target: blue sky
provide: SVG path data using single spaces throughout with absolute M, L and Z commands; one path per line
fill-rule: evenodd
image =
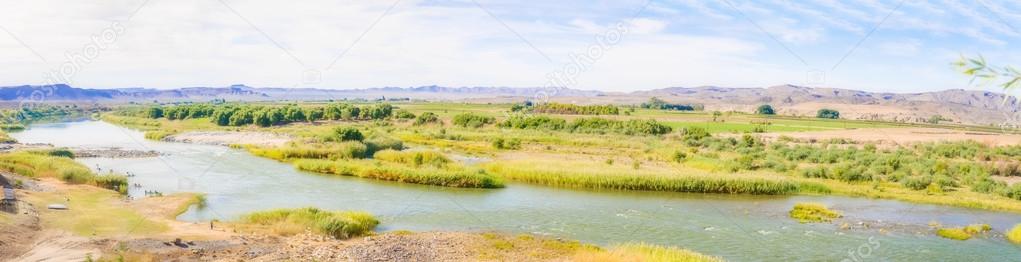
M 591 56 L 565 81 L 570 88 L 628 91 L 680 86 L 714 86 L 756 87 L 789 84 L 898 92 L 915 92 L 957 88 L 997 90 L 993 87 L 969 85 L 967 78 L 956 74 L 950 64 L 961 54 L 982 54 L 995 64 L 1021 66 L 1021 31 L 1021 2 L 996 0 L 849 0 L 758 1 L 738 0 L 503 1 L 487 0 L 463 1 L 333 1 L 163 0 L 70 1 L 39 0 L 7 2 L 0 18 L 0 85 L 40 84 L 52 81 L 54 74 L 79 87 L 148 87 L 221 86 L 240 83 L 256 86 L 346 88 L 435 85 L 456 86 L 548 86 L 553 74 L 579 64 L 577 56 L 595 48 L 602 51 L 599 56 Z M 609 43 L 598 38 L 619 32 L 621 40 Z M 111 33 L 107 43 L 101 36 L 113 28 L 124 29 Z

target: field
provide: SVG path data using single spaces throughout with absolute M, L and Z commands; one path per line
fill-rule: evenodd
M 529 112 L 531 107 L 511 104 L 470 104 L 417 102 L 390 104 L 352 104 L 320 102 L 299 104 L 207 105 L 160 106 L 160 112 L 173 112 L 175 120 L 151 115 L 151 106 L 128 107 L 103 116 L 106 121 L 159 134 L 172 134 L 199 131 L 269 132 L 292 137 L 292 142 L 282 146 L 246 146 L 257 155 L 295 164 L 296 168 L 320 173 L 443 186 L 497 188 L 507 181 L 559 187 L 624 190 L 743 194 L 836 194 L 1021 212 L 1021 186 L 1002 182 L 1021 173 L 1016 157 L 1021 155 L 1021 147 L 978 141 L 969 135 L 1002 140 L 1017 137 L 987 132 L 996 131 L 985 127 L 912 124 L 752 114 L 748 112 L 675 111 L 638 108 L 582 107 L 560 103 L 543 109 L 543 113 Z M 868 134 L 891 132 L 910 130 L 902 137 L 935 137 L 890 144 L 868 139 Z M 268 115 L 279 111 L 280 116 L 269 125 L 244 124 L 258 122 L 236 117 Z M 812 135 L 834 133 L 847 135 L 817 138 Z M 224 120 L 217 122 L 210 118 L 215 115 Z M 428 154 L 400 153 L 409 150 Z

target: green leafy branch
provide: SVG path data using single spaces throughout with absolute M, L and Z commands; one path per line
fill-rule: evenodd
M 1011 66 L 998 67 L 989 65 L 983 56 L 980 55 L 976 58 L 968 58 L 961 54 L 961 59 L 952 64 L 962 73 L 972 77 L 971 84 L 980 79 L 986 84 L 994 82 L 1001 78 L 1005 78 L 1008 80 L 998 85 L 1006 92 L 1008 92 L 1021 87 L 1021 72 Z

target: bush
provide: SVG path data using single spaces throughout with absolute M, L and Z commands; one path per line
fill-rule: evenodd
M 463 113 L 454 116 L 452 123 L 457 126 L 466 127 L 478 128 L 483 126 L 494 122 L 495 118 L 488 116 L 484 116 L 471 113 Z
M 440 121 L 437 115 L 431 112 L 424 112 L 415 118 L 415 120 L 414 124 L 417 125 L 422 125 L 435 123 L 439 123 Z
M 519 139 L 515 138 L 505 140 L 505 139 L 501 138 L 497 138 L 493 140 L 492 144 L 494 148 L 499 149 L 520 149 L 521 147 L 521 143 Z
M 911 176 L 903 180 L 902 184 L 906 187 L 913 190 L 922 190 L 927 188 L 932 182 L 931 177 L 927 176 Z
M 840 114 L 838 111 L 830 109 L 820 109 L 817 113 L 817 118 L 835 119 L 839 119 L 840 118 Z
M 333 131 L 332 141 L 362 141 L 364 138 L 363 134 L 357 129 L 352 127 L 336 127 Z
M 404 109 L 400 110 L 399 110 L 395 113 L 394 113 L 393 117 L 397 119 L 413 119 L 417 117 L 412 113 L 406 110 L 402 110 Z
M 772 115 L 776 114 L 772 106 L 767 104 L 763 104 L 765 105 L 761 105 L 756 109 L 755 114 L 766 115 Z

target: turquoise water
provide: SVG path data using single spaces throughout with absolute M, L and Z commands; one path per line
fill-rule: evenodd
M 925 226 L 933 221 L 948 225 L 987 223 L 1000 233 L 1021 221 L 1021 215 L 896 201 L 827 196 L 763 196 L 571 190 L 511 183 L 504 189 L 463 189 L 405 184 L 348 177 L 328 177 L 297 171 L 287 164 L 252 156 L 243 151 L 224 147 L 147 141 L 140 132 L 96 121 L 36 125 L 12 135 L 22 143 L 50 143 L 58 146 L 100 148 L 111 147 L 159 151 L 167 155 L 157 158 L 121 159 L 78 159 L 90 167 L 135 174 L 130 183 L 144 186 L 130 190 L 132 196 L 142 196 L 145 190 L 207 193 L 208 206 L 200 210 L 194 208 L 177 218 L 184 221 L 231 220 L 243 213 L 267 209 L 311 206 L 337 210 L 365 210 L 382 218 L 381 231 L 402 229 L 416 231 L 452 230 L 469 231 L 494 230 L 537 234 L 574 239 L 602 245 L 629 242 L 642 242 L 678 246 L 735 261 L 922 261 L 1021 261 L 1021 247 L 1009 243 L 998 234 L 961 241 L 938 238 Z M 799 224 L 785 216 L 794 203 L 805 201 L 821 202 L 846 213 L 840 222 L 831 224 Z M 859 222 L 885 226 L 885 232 L 875 229 L 840 230 L 838 223 L 855 225 Z

